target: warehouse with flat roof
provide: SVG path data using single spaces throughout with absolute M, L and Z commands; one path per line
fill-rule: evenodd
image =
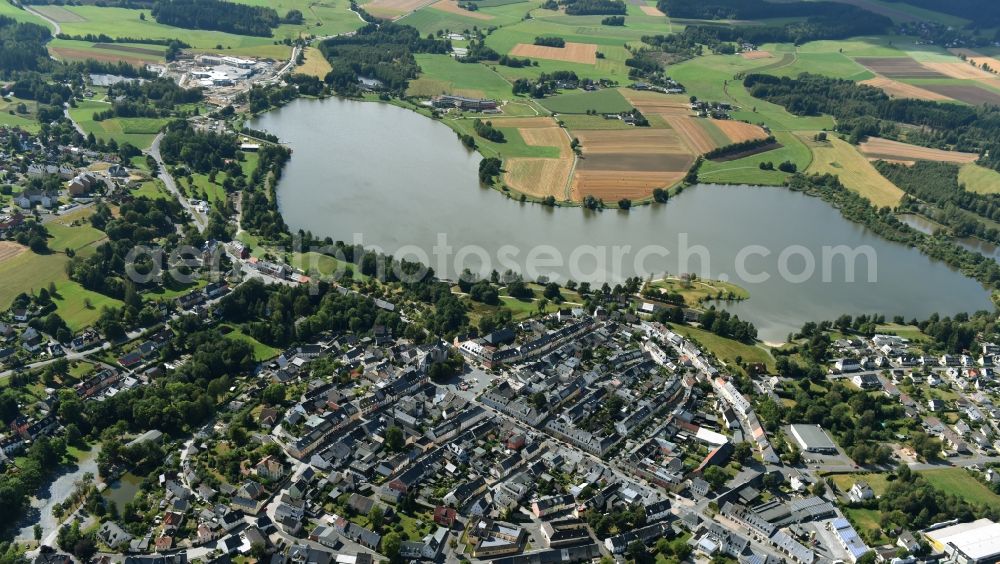
M 822 428 L 818 425 L 804 424 L 793 424 L 791 427 L 791 434 L 798 444 L 800 449 L 805 452 L 821 453 L 826 454 L 837 454 L 837 447 Z
M 989 519 L 984 518 L 972 522 L 953 525 L 924 533 L 934 550 L 948 555 L 950 559 L 961 564 L 986 564 L 1000 561 L 1000 523 L 996 523 Z

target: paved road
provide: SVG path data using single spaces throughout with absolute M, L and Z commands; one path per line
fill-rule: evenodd
M 177 187 L 173 178 L 168 171 L 166 165 L 162 159 L 160 151 L 160 143 L 163 137 L 162 131 L 155 137 L 151 146 L 148 152 L 158 164 L 159 172 L 158 178 L 162 181 L 166 187 L 178 200 L 181 204 L 191 215 L 199 232 L 204 232 L 207 226 L 207 219 L 195 209 Z
M 54 28 L 53 35 L 57 35 L 62 32 L 60 24 L 56 21 L 48 17 L 37 11 L 31 7 L 27 5 L 23 6 L 26 11 L 44 20 Z

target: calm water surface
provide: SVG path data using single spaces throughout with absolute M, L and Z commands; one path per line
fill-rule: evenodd
M 762 339 L 777 342 L 809 320 L 833 319 L 841 314 L 879 313 L 921 317 L 990 308 L 988 294 L 978 283 L 908 247 L 887 241 L 850 222 L 823 201 L 781 188 L 703 185 L 691 188 L 665 205 L 639 207 L 629 212 L 586 212 L 577 208 L 552 208 L 516 202 L 477 184 L 478 155 L 466 150 L 449 127 L 405 109 L 384 104 L 328 99 L 300 99 L 253 122 L 250 127 L 269 130 L 295 151 L 278 187 L 279 208 L 290 227 L 348 242 L 353 241 L 430 262 L 439 274 L 452 277 L 465 266 L 476 270 L 484 264 L 501 271 L 515 265 L 527 275 L 550 274 L 601 283 L 635 275 L 690 272 L 733 280 L 749 290 L 752 299 L 725 307 L 756 324 Z M 852 283 L 842 258 L 823 261 L 823 247 L 869 248 L 876 260 L 871 264 L 865 255 L 851 262 L 856 266 Z M 803 281 L 782 278 L 780 266 L 794 275 L 809 267 L 805 254 L 814 258 L 814 274 Z M 530 271 L 524 267 L 533 248 L 535 257 L 550 264 Z M 741 251 L 752 245 L 769 250 L 767 257 L 752 253 L 740 262 Z M 740 276 L 742 271 L 755 276 L 751 280 Z M 868 264 L 876 281 L 869 282 Z

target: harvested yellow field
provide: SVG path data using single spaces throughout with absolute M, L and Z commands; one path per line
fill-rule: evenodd
M 27 250 L 27 247 L 11 241 L 0 241 L 0 262 L 14 258 Z
M 696 118 L 687 116 L 664 116 L 664 118 L 669 125 L 680 137 L 693 154 L 703 154 L 716 148 L 718 146 L 709 134 L 700 123 L 700 118 Z
M 756 50 L 754 51 L 741 52 L 741 56 L 745 59 L 750 60 L 756 60 L 760 59 L 773 58 L 773 55 L 767 51 L 762 51 Z
M 665 129 L 639 128 L 621 130 L 581 130 L 575 132 L 586 154 L 601 153 L 617 153 L 646 154 L 676 152 L 685 152 L 686 148 L 677 134 L 673 131 Z
M 874 78 L 862 81 L 861 84 L 872 86 L 880 89 L 891 96 L 898 98 L 909 98 L 932 101 L 947 101 L 951 99 L 945 95 L 930 91 L 917 86 L 905 83 L 882 76 L 878 76 Z
M 472 11 L 466 10 L 460 7 L 456 0 L 440 0 L 431 5 L 432 8 L 446 12 L 466 17 L 482 20 L 490 20 L 495 19 L 493 15 L 488 14 L 477 11 Z
M 852 145 L 835 137 L 830 137 L 827 142 L 817 142 L 803 135 L 802 138 L 813 152 L 813 159 L 806 172 L 811 173 L 837 175 L 845 187 L 863 196 L 879 207 L 894 207 L 899 205 L 904 192 L 881 175 L 868 160 Z
M 389 18 L 394 18 L 414 11 L 434 1 L 432 0 L 374 0 L 362 6 L 368 12 L 378 17 Z
M 295 70 L 295 72 L 317 77 L 322 80 L 332 69 L 331 65 L 317 48 L 313 47 L 306 47 L 304 54 L 304 63 Z
M 564 47 L 552 47 L 520 43 L 511 50 L 510 55 L 515 56 L 589 64 L 596 64 L 597 44 L 566 42 Z
M 733 120 L 718 120 L 712 119 L 711 122 L 726 135 L 727 138 L 733 143 L 766 138 L 768 135 L 760 126 L 739 121 Z
M 572 153 L 566 133 L 560 127 L 542 127 L 538 128 L 521 128 L 518 130 L 522 138 L 527 145 L 546 147 L 558 147 L 560 150 L 560 157 L 565 158 L 570 157 Z
M 622 198 L 637 199 L 647 198 L 655 188 L 664 188 L 672 186 L 684 178 L 686 172 L 649 172 L 627 171 L 578 171 L 574 175 L 571 191 L 571 196 L 574 201 L 581 201 L 589 195 L 602 199 L 608 203 L 613 203 Z
M 867 141 L 859 144 L 859 150 L 870 159 L 897 160 L 924 160 L 955 163 L 959 164 L 970 163 L 978 160 L 979 155 L 972 153 L 966 153 L 954 151 L 949 151 L 923 147 L 881 138 L 870 137 Z
M 552 196 L 559 200 L 565 199 L 565 189 L 572 171 L 573 158 L 512 158 L 506 160 L 504 164 L 504 182 L 513 189 L 533 197 L 541 198 Z
M 689 98 L 679 94 L 665 94 L 657 92 L 636 90 L 620 87 L 619 91 L 627 101 L 647 116 L 653 115 L 668 116 L 666 115 L 687 116 L 692 115 Z
M 1000 82 L 1000 77 L 981 69 L 966 62 L 925 62 L 921 65 L 951 78 L 977 80 L 981 81 Z
M 956 55 L 964 55 L 967 61 L 973 62 L 977 66 L 981 67 L 984 63 L 996 73 L 1000 73 L 1000 59 L 983 55 L 975 51 L 968 49 L 950 49 L 949 51 Z
M 496 127 L 525 129 L 532 128 L 545 128 L 558 127 L 556 121 L 550 117 L 511 117 L 509 118 L 497 116 L 491 116 L 490 119 Z
M 654 6 L 648 6 L 642 5 L 644 6 L 640 6 L 640 10 L 645 14 L 649 16 L 658 17 L 663 17 L 666 15 L 660 10 Z

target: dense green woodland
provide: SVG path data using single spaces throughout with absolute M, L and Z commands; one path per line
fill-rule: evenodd
M 243 35 L 270 37 L 273 29 L 279 25 L 281 20 L 273 8 L 216 0 L 159 0 L 152 6 L 152 14 L 158 23 L 182 28 L 214 30 Z
M 885 1 L 904 3 L 926 9 L 956 16 L 970 20 L 970 27 L 986 28 L 993 27 L 1000 25 L 1000 4 L 991 0 L 887 0 Z
M 829 16 L 838 17 L 846 15 L 844 9 L 854 7 L 837 2 L 825 1 L 805 1 L 775 2 L 764 0 L 659 0 L 658 5 L 669 17 L 694 19 L 725 20 L 756 20 L 778 18 L 796 18 L 818 16 Z M 867 15 L 876 15 L 865 10 L 853 9 Z
M 902 98 L 892 98 L 880 89 L 846 80 L 803 74 L 797 78 L 779 77 L 761 74 L 749 74 L 744 79 L 744 85 L 752 96 L 783 106 L 791 113 L 805 116 L 827 114 L 836 117 L 838 130 L 851 135 L 851 142 L 855 143 L 865 136 L 901 137 L 899 123 L 924 127 L 906 129 L 905 141 L 922 145 L 981 153 L 980 164 L 1000 171 L 1000 107 L 992 106 L 979 107 Z
M 45 45 L 51 38 L 51 33 L 47 27 L 31 23 L 19 23 L 12 18 L 0 15 L 0 75 L 9 76 L 13 71 L 36 70 L 47 67 L 50 63 L 49 55 Z
M 332 68 L 325 80 L 340 94 L 355 94 L 360 93 L 359 78 L 375 79 L 381 82 L 383 90 L 402 95 L 408 86 L 408 81 L 417 77 L 421 69 L 412 54 L 419 53 L 446 54 L 451 51 L 450 41 L 431 38 L 422 38 L 417 30 L 408 26 L 391 23 L 365 25 L 353 35 L 336 36 L 320 43 L 320 50 L 329 61 Z
M 1000 243 L 1000 232 L 994 227 L 989 227 L 981 220 L 1000 221 L 1000 194 L 982 194 L 966 191 L 964 186 L 959 183 L 959 167 L 955 164 L 926 161 L 919 161 L 911 167 L 899 164 L 880 161 L 874 164 L 881 174 L 909 195 L 900 207 L 926 215 L 950 228 L 954 236 L 961 237 L 975 236 L 993 243 Z M 928 207 L 924 202 L 934 204 Z

